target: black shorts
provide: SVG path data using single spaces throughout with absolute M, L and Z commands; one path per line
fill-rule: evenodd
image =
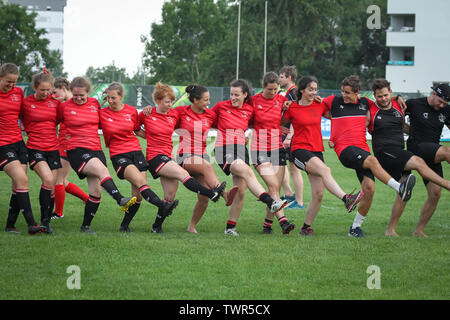
M 400 177 L 410 175 L 411 171 L 404 171 L 406 164 L 409 160 L 414 154 L 410 151 L 398 148 L 392 147 L 388 147 L 375 154 L 375 156 L 378 160 L 381 165 L 395 180 L 399 181 L 402 178 Z
M 27 148 L 28 156 L 28 158 L 30 169 L 34 170 L 35 165 L 41 161 L 45 161 L 48 165 L 51 170 L 55 170 L 61 168 L 62 168 L 62 166 L 60 158 L 59 150 L 47 151 L 42 151 L 34 149 Z
M 165 165 L 165 164 L 173 159 L 166 155 L 161 154 L 156 156 L 147 162 L 148 164 L 148 169 L 154 179 L 158 179 L 159 178 L 159 174 L 158 173 Z
M 28 160 L 28 154 L 27 149 L 23 140 L 16 142 L 11 144 L 0 146 L 0 171 L 3 171 L 4 167 L 9 163 L 16 160 L 19 160 L 21 164 L 27 164 Z
M 273 166 L 285 166 L 286 164 L 286 150 L 283 148 L 280 149 L 271 151 L 261 151 L 256 150 L 251 152 L 253 165 L 256 167 L 264 163 L 270 162 Z
M 363 178 L 367 177 L 373 180 L 375 180 L 373 173 L 368 169 L 363 168 L 363 164 L 366 158 L 370 156 L 371 154 L 365 150 L 358 147 L 353 146 L 349 146 L 342 151 L 339 157 L 340 162 L 346 167 L 355 170 L 358 178 L 361 183 Z
M 210 162 L 210 158 L 209 155 L 205 154 L 202 155 L 189 153 L 182 153 L 177 156 L 176 161 L 180 166 L 184 167 L 184 161 L 189 158 L 195 156 L 203 159 L 207 161 L 208 162 Z M 195 160 L 193 164 L 197 164 L 195 162 Z
M 214 153 L 215 151 L 215 158 L 217 163 L 224 173 L 228 176 L 231 174 L 230 167 L 235 160 L 240 159 L 250 166 L 249 155 L 248 148 L 244 145 L 237 144 L 231 145 L 227 145 L 220 147 L 216 147 Z
M 431 169 L 441 177 L 443 177 L 443 171 L 441 163 L 435 163 L 436 154 L 441 145 L 436 143 L 428 143 L 423 143 L 416 144 L 408 143 L 407 145 L 407 149 L 416 155 L 422 158 Z M 423 179 L 425 186 L 430 181 Z
M 80 179 L 84 179 L 86 176 L 82 172 L 89 160 L 93 158 L 97 158 L 107 167 L 106 158 L 102 150 L 93 150 L 82 148 L 75 148 L 67 151 L 68 159 L 72 168 L 77 174 Z
M 148 166 L 145 157 L 141 151 L 131 151 L 133 152 L 122 153 L 114 156 L 110 158 L 114 168 L 119 179 L 125 179 L 124 174 L 126 168 L 130 165 L 134 165 L 139 171 L 144 172 L 148 169 Z
M 294 160 L 293 162 L 297 168 L 306 172 L 306 164 L 310 159 L 314 157 L 318 157 L 323 163 L 324 161 L 323 152 L 315 152 L 304 149 L 297 149 L 292 152 Z

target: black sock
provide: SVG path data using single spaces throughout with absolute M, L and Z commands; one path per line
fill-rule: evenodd
M 237 222 L 229 220 L 227 222 L 226 229 L 231 229 L 236 227 Z
M 16 189 L 16 195 L 17 203 L 20 212 L 21 210 L 23 214 L 28 226 L 32 226 L 37 225 L 32 212 L 31 203 L 30 201 L 28 189 L 20 189 L 22 190 Z
M 7 219 L 7 223 L 6 227 L 9 228 L 14 228 L 19 214 L 19 207 L 18 207 L 16 194 L 17 193 L 13 192 L 10 199 L 9 210 Z
M 50 221 L 49 211 L 51 204 L 51 189 L 43 185 L 42 184 L 39 195 L 39 199 L 41 215 L 41 224 L 47 225 Z
M 188 177 L 183 183 L 184 186 L 191 191 L 195 192 L 195 193 L 203 195 L 211 199 L 214 195 L 214 193 L 209 189 L 200 184 L 198 181 L 191 177 Z
M 152 191 L 148 185 L 144 185 L 140 187 L 139 190 L 144 199 L 149 202 L 153 204 L 159 208 L 162 208 L 164 204 L 158 196 Z
M 312 226 L 310 225 L 309 225 L 305 223 L 304 224 L 302 228 L 302 229 L 306 229 Z
M 347 194 L 346 196 L 345 194 L 341 200 L 345 203 L 347 198 Z
M 139 208 L 141 203 L 140 202 L 136 202 L 136 203 L 129 207 L 123 218 L 121 225 L 123 227 L 127 227 L 137 212 Z
M 160 227 L 161 226 L 168 215 L 167 213 L 165 216 L 160 215 L 163 209 L 161 208 L 159 208 L 156 216 L 155 221 L 153 225 L 154 228 Z M 163 201 L 170 202 L 166 200 L 165 200 Z
M 97 211 L 100 204 L 100 200 L 101 198 L 90 195 L 89 196 L 89 197 L 87 201 L 86 201 L 84 213 L 83 226 L 89 226 Z
M 266 192 L 264 192 L 259 196 L 259 200 L 263 202 L 267 205 L 268 208 L 272 208 L 271 207 L 274 201 L 272 197 Z
M 115 199 L 118 204 L 120 204 L 120 201 L 123 197 L 111 177 L 107 177 L 101 181 L 101 186 Z
M 267 228 L 271 228 L 273 223 L 273 220 L 268 219 L 266 218 L 264 223 L 264 227 Z

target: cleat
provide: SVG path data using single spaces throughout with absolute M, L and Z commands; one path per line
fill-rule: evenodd
M 284 199 L 285 200 L 274 200 L 270 208 L 271 213 L 275 214 L 284 208 L 288 204 L 288 200 Z
M 224 234 L 226 235 L 239 236 L 239 232 L 238 234 L 235 227 L 233 228 L 229 228 L 225 230 Z
M 55 212 L 53 212 L 50 218 L 52 219 L 56 219 L 56 220 L 58 219 L 62 219 L 64 216 L 64 214 L 60 215 Z
M 164 206 L 161 211 L 160 216 L 161 217 L 165 217 L 170 216 L 173 212 L 173 210 L 177 207 L 179 202 L 178 200 L 174 200 L 173 202 L 164 201 Z
M 285 234 L 289 234 L 294 228 L 295 230 L 295 224 L 293 224 L 286 220 L 287 221 L 283 221 L 280 225 L 282 229 L 282 233 Z
M 235 197 L 239 190 L 239 188 L 238 186 L 234 186 L 228 191 L 227 196 L 226 202 L 226 206 L 231 206 L 231 205 L 233 202 Z
M 354 230 L 351 226 L 348 234 L 348 236 L 349 236 L 357 238 L 363 238 L 364 236 L 362 229 L 359 227 L 354 228 Z
M 297 201 L 295 199 L 294 201 L 290 203 L 287 206 L 286 204 L 285 210 L 296 209 L 304 209 L 304 205 L 299 205 Z
M 223 191 L 224 191 L 226 186 L 226 182 L 222 182 L 219 186 L 213 188 L 212 191 L 214 194 L 212 198 L 211 199 L 213 202 L 217 202 L 219 199 L 221 195 L 222 197 Z
M 130 226 L 120 226 L 119 231 L 120 232 L 126 233 L 130 233 L 133 231 L 128 227 Z
M 162 234 L 163 232 L 162 230 L 162 226 L 152 226 L 151 232 L 153 233 Z
M 90 234 L 95 234 L 95 232 L 91 229 L 92 228 L 88 225 L 84 226 L 81 226 L 80 228 L 80 232 L 82 232 Z
M 300 236 L 311 236 L 315 235 L 313 233 L 313 229 L 310 227 L 304 228 L 302 227 L 299 233 Z
M 405 181 L 400 184 L 399 193 L 400 198 L 401 196 L 402 201 L 406 202 L 407 201 L 411 198 L 412 190 L 414 187 L 416 178 L 415 177 L 413 174 L 410 174 Z
M 263 226 L 262 233 L 265 234 L 272 234 L 273 231 L 271 227 Z
M 6 232 L 14 234 L 20 234 L 20 231 L 14 227 L 6 227 L 5 229 L 5 233 Z
M 28 227 L 28 231 L 29 235 L 34 235 L 38 233 L 45 232 L 47 231 L 47 228 L 45 226 L 35 225 L 34 226 L 30 226 Z
M 362 190 L 357 193 L 358 194 L 353 194 L 353 192 L 346 195 L 345 206 L 347 210 L 348 213 L 352 212 L 356 207 L 358 203 L 359 203 L 363 196 L 363 192 Z
M 131 197 L 127 198 L 122 198 L 120 201 L 120 208 L 122 212 L 126 212 L 130 206 L 132 206 L 136 201 L 136 197 Z

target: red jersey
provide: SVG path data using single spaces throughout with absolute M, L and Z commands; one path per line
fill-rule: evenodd
M 253 132 L 251 150 L 270 151 L 282 149 L 281 130 L 280 126 L 283 103 L 288 100 L 281 95 L 277 94 L 273 99 L 268 99 L 264 98 L 261 92 L 251 98 L 254 113 L 253 120 Z
M 226 101 L 218 102 L 211 110 L 217 114 L 217 125 L 218 133 L 216 141 L 216 147 L 221 147 L 227 145 L 235 145 L 233 144 L 245 145 L 245 132 L 248 128 L 248 124 L 253 115 L 253 107 L 245 102 L 241 108 L 233 107 L 230 100 Z
M 21 131 L 18 124 L 19 116 L 21 110 L 21 106 L 23 101 L 23 93 L 22 89 L 18 87 L 15 87 L 6 93 L 3 93 L 0 89 L 0 146 L 11 144 L 22 140 L 22 136 Z
M 131 106 L 124 104 L 123 110 L 115 111 L 108 107 L 105 108 L 100 111 L 100 125 L 102 129 L 106 146 L 110 148 L 110 157 L 120 154 L 136 151 L 140 151 L 141 147 L 138 139 L 133 132 L 139 130 L 140 126 L 139 122 L 137 109 Z
M 22 104 L 21 115 L 24 127 L 28 135 L 27 146 L 28 148 L 43 151 L 49 151 L 58 150 L 59 146 L 56 130 L 57 122 L 57 114 L 60 107 L 59 101 L 53 99 L 51 95 L 42 100 L 38 100 L 33 93 L 24 99 Z
M 187 106 L 181 106 L 174 109 L 178 114 L 177 131 L 180 136 L 179 148 L 178 149 L 178 154 L 194 154 L 201 155 L 206 153 L 206 147 L 209 128 L 216 126 L 217 114 L 209 109 L 207 109 L 202 113 L 196 113 L 192 110 L 191 105 Z
M 150 116 L 146 116 L 141 112 L 139 115 L 139 125 L 144 124 L 147 143 L 146 154 L 146 160 L 148 161 L 160 154 L 172 157 L 173 144 L 172 139 L 172 135 L 178 121 L 178 112 L 171 108 L 167 114 L 162 114 L 157 112 L 155 107 L 153 107 Z
M 61 147 L 66 145 L 66 128 L 64 124 L 62 123 L 61 122 L 59 126 L 58 137 L 58 141 Z
M 84 148 L 96 151 L 102 150 L 100 138 L 98 132 L 99 126 L 100 112 L 101 106 L 95 98 L 88 97 L 86 103 L 82 105 L 78 105 L 73 102 L 73 99 L 61 104 L 61 108 L 60 117 L 66 128 L 66 138 L 67 150 L 71 150 L 77 148 Z
M 349 146 L 354 146 L 370 152 L 370 150 L 366 140 L 366 121 L 367 113 L 369 110 L 369 101 L 364 97 L 358 99 L 356 103 L 344 103 L 343 97 L 334 95 L 325 98 L 323 102 L 330 111 L 331 117 L 331 133 L 330 140 L 334 142 L 335 146 L 335 151 L 339 157 L 342 150 Z
M 321 129 L 321 117 L 327 113 L 327 107 L 322 103 L 318 103 L 315 101 L 310 105 L 306 106 L 300 105 L 295 102 L 293 102 L 289 108 L 284 114 L 284 118 L 290 120 L 293 126 L 294 134 L 291 144 L 291 150 L 293 151 L 297 149 L 305 149 L 314 152 L 320 152 L 324 151 Z

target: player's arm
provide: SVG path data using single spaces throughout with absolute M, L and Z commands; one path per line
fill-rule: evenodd
M 403 121 L 403 125 L 402 130 L 404 133 L 409 134 L 410 130 L 410 125 L 405 121 Z
M 403 114 L 405 114 L 405 112 L 407 108 L 406 102 L 405 101 L 401 95 L 396 95 L 398 96 L 393 97 L 393 100 L 397 101 L 397 102 L 399 105 Z

